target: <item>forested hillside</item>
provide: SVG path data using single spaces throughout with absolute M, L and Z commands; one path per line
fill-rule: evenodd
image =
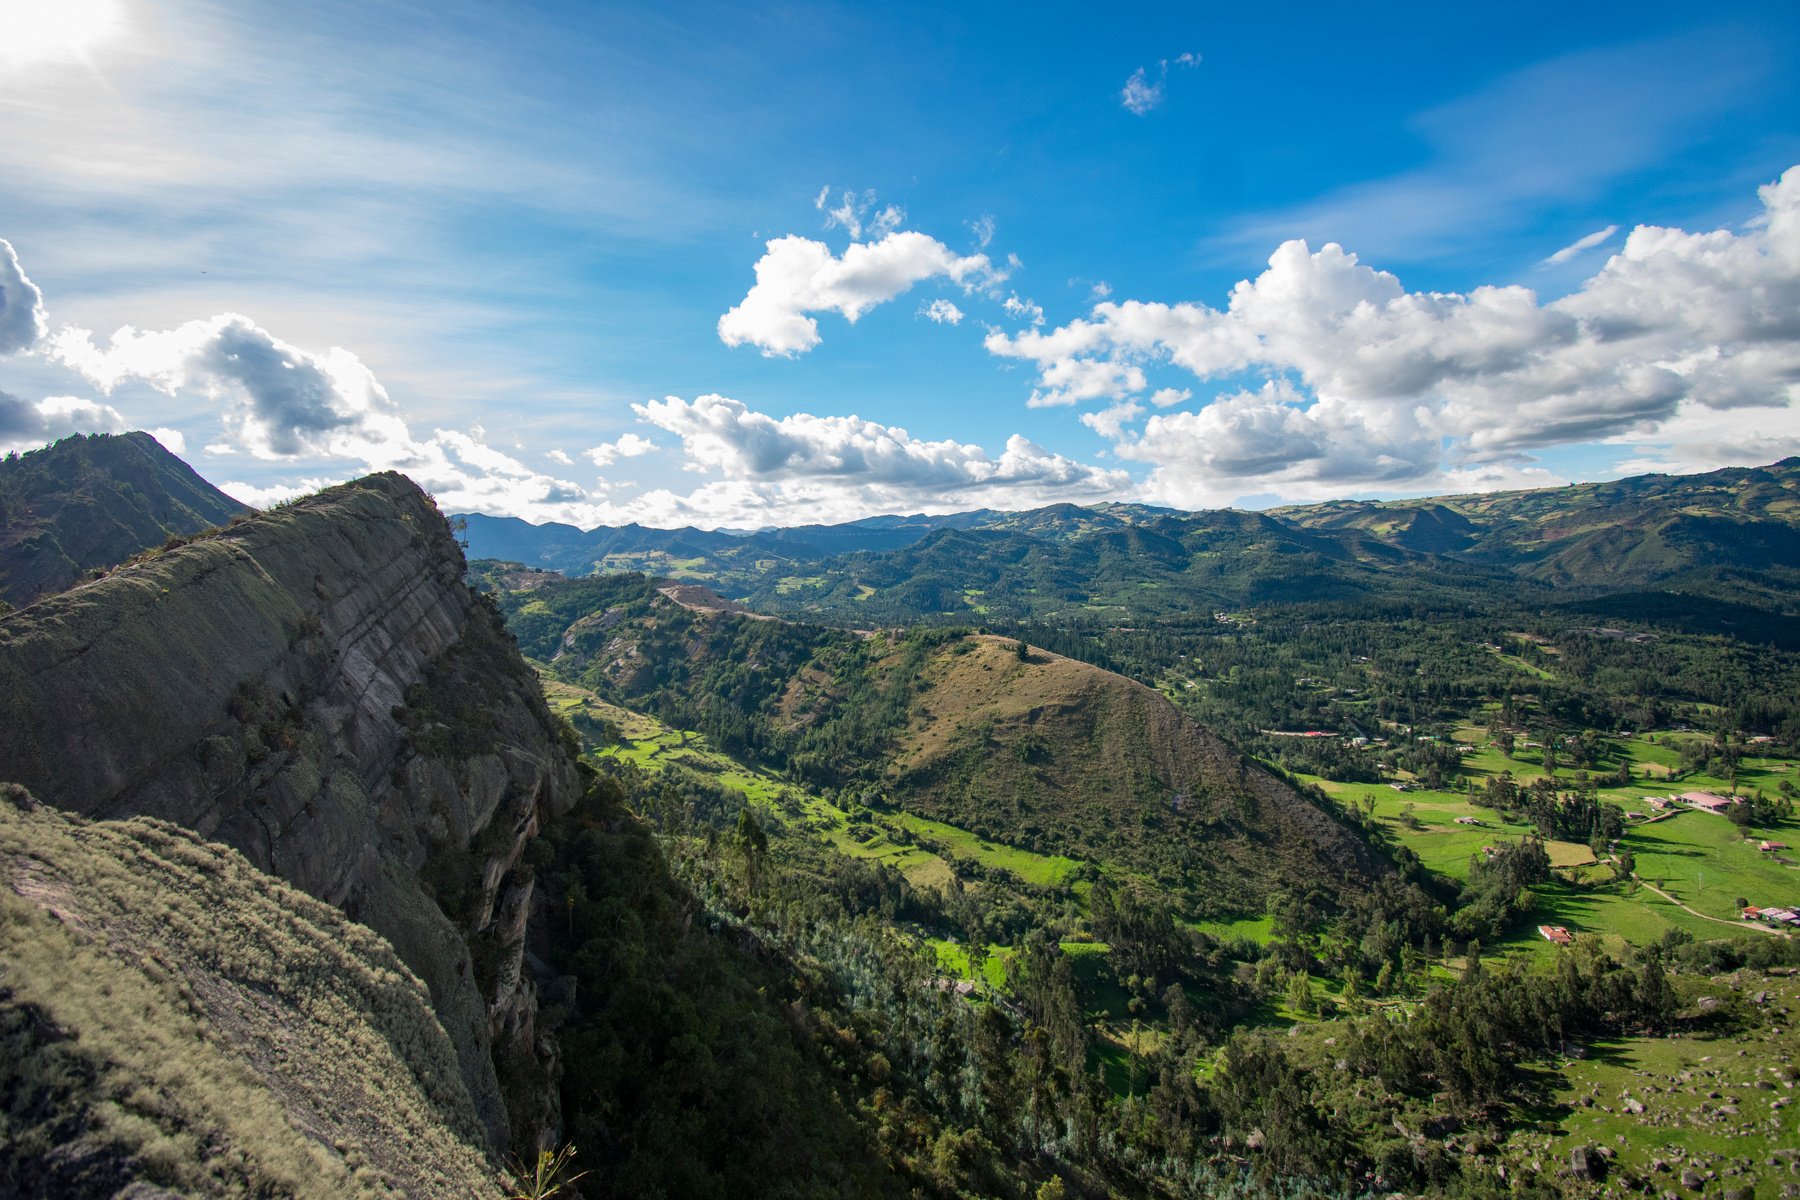
M 1397 719 L 1435 683 L 1416 669 L 1463 645 L 1453 625 L 1436 635 L 1430 610 L 1395 627 L 1376 615 L 1333 642 L 1323 621 L 1294 648 L 1326 647 L 1377 682 L 1366 739 L 1265 737 L 1405 784 L 1346 785 L 1309 758 L 1314 824 L 1261 827 L 1262 878 L 1234 874 L 1230 824 L 1202 823 L 1209 862 L 1182 853 L 1179 827 L 1145 821 L 1141 843 L 1103 784 L 1170 749 L 1144 706 L 1125 728 L 1111 723 L 1132 685 L 1086 690 L 1102 673 L 1018 639 L 945 628 L 854 633 L 760 618 L 693 588 L 626 575 L 569 581 L 500 564 L 477 564 L 559 709 L 581 730 L 593 763 L 655 828 L 680 873 L 728 924 L 807 963 L 811 1001 L 849 1031 L 830 1053 L 854 1075 L 882 1081 L 863 1111 L 888 1161 L 925 1190 L 966 1195 L 1131 1194 L 1192 1196 L 1379 1193 L 1584 1195 L 1605 1186 L 1640 1187 L 1677 1154 L 1696 1174 L 1775 1182 L 1759 1155 L 1787 1120 L 1777 1093 L 1737 1104 L 1744 1117 L 1713 1117 L 1686 1095 L 1713 1057 L 1743 1051 L 1778 1094 L 1794 1077 L 1792 939 L 1757 926 L 1736 936 L 1664 897 L 1692 893 L 1669 875 L 1635 877 L 1629 848 L 1660 865 L 1657 847 L 1692 844 L 1708 870 L 1779 900 L 1788 867 L 1758 873 L 1735 840 L 1686 842 L 1737 820 L 1680 814 L 1656 833 L 1625 831 L 1619 796 L 1661 795 L 1684 786 L 1678 770 L 1639 785 L 1640 751 L 1593 734 L 1568 738 L 1560 670 L 1524 668 L 1557 657 L 1527 644 L 1472 648 L 1468 691 L 1430 692 L 1444 705 L 1478 705 L 1483 671 L 1535 680 L 1487 719 L 1497 738 L 1515 724 L 1555 730 L 1556 759 L 1519 743 L 1505 756 Z M 1225 623 L 1087 635 L 1092 657 L 1163 654 L 1194 669 L 1164 686 L 1188 708 L 1231 705 L 1222 688 L 1259 660 L 1248 656 L 1209 675 L 1172 646 L 1255 648 L 1282 610 L 1264 606 Z M 1639 1100 L 1664 1139 L 1629 1154 L 1575 1117 L 1545 1124 L 1530 1113 L 1584 1113 L 1587 1045 L 1606 1045 L 1670 1086 L 1668 1098 Z M 1708 753 L 1699 739 L 1679 739 L 1687 786 L 1708 786 L 1729 763 L 1748 788 L 1787 769 L 1778 750 L 1754 758 L 1738 737 Z M 1593 631 L 1583 696 L 1618 685 L 1598 666 L 1610 644 L 1658 664 L 1669 643 Z M 1351 884 L 1300 846 L 1392 859 L 1373 884 Z M 1743 813 L 1762 838 L 1794 828 L 1790 809 L 1778 802 Z M 1699 641 L 1681 687 L 1728 686 Z M 1533 929 L 1546 918 L 1576 931 L 1561 951 Z M 1343 699 L 1323 680 L 1310 691 L 1321 717 Z M 1594 794 L 1620 760 L 1634 787 Z M 1239 721 L 1255 720 L 1271 697 L 1242 694 Z
M 839 593 L 846 612 L 901 617 L 816 623 L 760 612 L 685 581 L 467 562 L 428 496 L 378 475 L 140 556 L 90 584 L 0 618 L 6 772 L 33 786 L 0 798 L 0 865 L 6 884 L 0 1185 L 22 1195 L 112 1196 L 138 1182 L 200 1195 L 459 1195 L 506 1188 L 540 1148 L 560 1195 L 1004 1197 L 1578 1196 L 1692 1180 L 1774 1194 L 1786 1179 L 1800 946 L 1779 915 L 1795 905 L 1800 670 L 1791 618 L 1752 589 L 1706 600 L 1667 590 L 1578 591 L 1387 542 L 1378 530 L 1307 532 L 1266 516 L 1061 507 L 931 531 L 887 552 L 912 575 Z M 961 610 L 914 611 L 918 583 L 941 591 L 962 570 Z M 1168 600 L 1203 578 L 1219 602 L 1193 611 Z
M 0 601 L 17 607 L 72 585 L 94 570 L 110 567 L 143 550 L 162 545 L 168 538 L 187 536 L 247 514 L 248 508 L 217 490 L 145 432 L 75 436 L 23 455 L 13 454 L 0 461 Z
M 984 510 L 942 517 L 881 518 L 839 525 L 756 531 L 657 530 L 636 526 L 588 531 L 475 516 L 468 518 L 471 557 L 502 559 L 573 576 L 628 570 L 699 582 L 762 609 L 847 625 L 938 620 L 1037 620 L 1089 626 L 1270 603 L 1315 601 L 1394 606 L 1490 607 L 1497 596 L 1528 606 L 1600 600 L 1623 593 L 1698 595 L 1713 604 L 1744 605 L 1753 620 L 1796 615 L 1792 596 L 1800 593 L 1800 462 L 1687 476 L 1645 476 L 1601 484 L 1412 501 L 1336 502 L 1253 514 L 1227 510 L 1193 513 L 1136 505 L 1058 506 L 1014 514 Z

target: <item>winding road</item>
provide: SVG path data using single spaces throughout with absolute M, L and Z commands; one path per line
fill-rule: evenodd
M 1788 931 L 1770 929 L 1761 925 L 1741 920 L 1733 920 L 1716 917 L 1696 911 L 1665 891 L 1649 883 L 1634 872 L 1630 876 L 1644 887 L 1691 915 L 1706 920 L 1740 929 L 1751 929 L 1774 936 L 1785 937 L 1792 936 Z

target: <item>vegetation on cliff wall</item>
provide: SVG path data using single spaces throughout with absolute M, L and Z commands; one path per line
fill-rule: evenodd
M 461 1075 L 494 1148 L 553 1135 L 557 1118 L 540 1093 L 509 1111 L 496 1071 L 542 1053 L 533 1025 L 535 986 L 521 959 L 534 882 L 515 867 L 540 817 L 565 809 L 579 795 L 575 770 L 533 679 L 494 613 L 463 585 L 461 550 L 431 500 L 400 475 L 380 475 L 334 488 L 112 571 L 106 577 L 0 618 L 0 773 L 64 809 L 105 817 L 153 816 L 233 846 L 255 864 L 378 931 L 423 981 L 457 1052 Z M 418 875 L 433 857 L 467 858 L 449 916 Z
M 428 1196 L 448 1199 L 500 1195 L 499 1176 L 486 1159 L 482 1126 L 424 987 L 385 941 L 339 912 L 258 871 L 239 854 L 172 825 L 145 818 L 90 823 L 38 804 L 16 786 L 0 786 L 0 1146 L 0 1195 L 66 1200 L 112 1197 L 133 1181 L 196 1196 Z

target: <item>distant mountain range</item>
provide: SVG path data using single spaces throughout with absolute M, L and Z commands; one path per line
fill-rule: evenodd
M 1602 484 L 1402 501 L 1340 501 L 1251 513 L 1227 509 L 1194 513 L 1130 504 L 873 518 L 841 524 L 746 531 L 661 530 L 635 525 L 591 530 L 475 515 L 466 516 L 469 556 L 513 561 L 574 576 L 629 570 L 699 582 L 760 608 L 850 622 L 894 622 L 936 615 L 1077 621 L 1117 619 L 1121 613 L 1155 616 L 1268 602 L 1477 597 L 1496 588 L 1565 602 L 1636 590 L 1677 591 L 1789 614 L 1800 591 L 1800 458 L 1775 464 L 1685 476 L 1649 475 Z

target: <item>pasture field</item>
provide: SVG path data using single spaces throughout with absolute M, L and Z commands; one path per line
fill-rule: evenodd
M 1739 917 L 1738 899 L 1763 907 L 1800 905 L 1800 869 L 1754 848 L 1764 838 L 1800 846 L 1800 821 L 1744 831 L 1720 815 L 1683 809 L 1653 821 L 1629 823 L 1619 844 L 1634 855 L 1637 879 L 1659 887 L 1670 899 L 1645 886 L 1624 883 L 1598 889 L 1582 885 L 1606 882 L 1615 872 L 1610 862 L 1599 863 L 1588 846 L 1554 839 L 1544 843 L 1559 878 L 1533 890 L 1540 900 L 1533 925 L 1515 932 L 1500 949 L 1540 956 L 1553 948 L 1535 932 L 1535 923 L 1562 925 L 1574 932 L 1609 934 L 1643 945 L 1676 928 L 1700 939 L 1752 931 Z M 1431 871 L 1452 879 L 1467 878 L 1470 860 L 1484 848 L 1536 835 L 1532 827 L 1470 802 L 1466 793 L 1451 791 L 1397 791 L 1388 784 L 1339 783 L 1301 775 L 1339 801 L 1367 811 Z M 1639 800 L 1644 795 L 1666 796 L 1689 790 L 1728 790 L 1726 782 L 1699 774 L 1672 784 L 1600 788 L 1599 797 L 1632 812 L 1650 812 Z M 1475 778 L 1507 768 L 1522 782 L 1542 776 L 1543 771 L 1484 746 L 1463 759 L 1465 770 Z M 1635 738 L 1623 744 L 1645 765 L 1657 767 L 1680 762 L 1679 752 L 1658 739 L 1656 743 Z M 1760 757 L 1740 762 L 1739 778 L 1778 779 L 1788 777 L 1792 763 Z M 1473 727 L 1457 731 L 1459 742 L 1481 736 Z M 1457 824 L 1458 817 L 1481 822 L 1477 825 Z M 1572 779 L 1573 772 L 1557 771 L 1559 778 Z
M 1521 1115 L 1529 1120 L 1507 1138 L 1505 1156 L 1518 1165 L 1568 1163 L 1571 1150 L 1580 1145 L 1605 1146 L 1614 1152 L 1610 1175 L 1616 1180 L 1634 1176 L 1650 1181 L 1658 1190 L 1675 1187 L 1684 1168 L 1715 1172 L 1719 1182 L 1706 1188 L 1745 1188 L 1758 1200 L 1781 1196 L 1796 1179 L 1794 1165 L 1770 1162 L 1769 1148 L 1800 1146 L 1799 1084 L 1800 1032 L 1787 1017 L 1800 1007 L 1800 980 L 1765 975 L 1748 981 L 1725 977 L 1705 984 L 1718 1000 L 1755 1009 L 1751 1019 L 1676 1038 L 1624 1038 L 1599 1041 L 1586 1048 L 1586 1056 L 1536 1071 L 1546 1103 Z
M 759 808 L 812 833 L 839 853 L 895 867 L 916 887 L 947 888 L 956 874 L 953 862 L 966 859 L 987 869 L 1005 870 L 1029 885 L 1044 887 L 1059 885 L 1084 864 L 1063 856 L 1046 856 L 984 838 L 960 827 L 903 812 L 860 812 L 854 816 L 822 797 L 770 773 L 745 765 L 714 749 L 702 734 L 668 727 L 652 717 L 613 705 L 590 693 L 544 675 L 544 689 L 553 709 L 572 719 L 580 711 L 619 730 L 621 741 L 594 749 L 595 756 L 615 758 L 654 773 L 669 766 L 738 793 Z

